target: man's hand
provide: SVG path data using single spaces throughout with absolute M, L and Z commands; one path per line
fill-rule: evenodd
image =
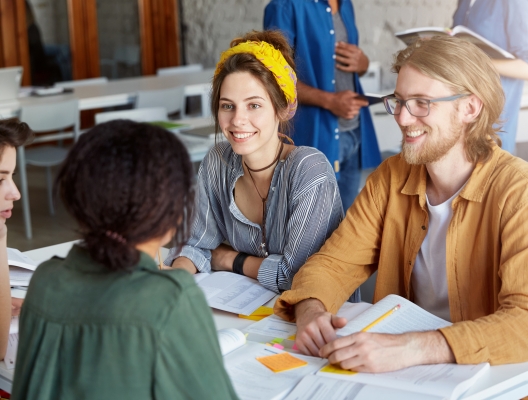
M 413 332 L 397 335 L 360 332 L 337 339 L 322 347 L 318 355 L 328 359 L 330 363 L 339 365 L 343 368 L 360 372 L 366 372 L 375 373 L 392 371 L 416 365 L 425 364 L 450 363 L 456 361 L 453 354 L 443 335 L 437 331 Z
M 211 259 L 211 269 L 219 271 L 228 271 L 232 272 L 232 268 L 234 260 L 238 254 L 231 246 L 224 244 L 220 244 L 217 248 L 211 251 L 212 258 Z
M 322 347 L 336 339 L 335 330 L 344 327 L 348 321 L 344 318 L 335 316 L 326 311 L 322 303 L 316 299 L 307 299 L 302 301 L 295 306 L 295 310 L 297 329 L 295 344 L 300 351 L 305 354 L 315 356 L 319 356 L 319 351 Z
M 351 119 L 355 117 L 359 112 L 361 107 L 368 106 L 368 101 L 360 96 L 356 93 L 349 90 L 345 90 L 347 91 L 343 91 L 332 93 L 331 100 L 329 104 L 327 105 L 327 109 L 337 116 L 343 118 L 347 119 Z
M 337 42 L 335 47 L 336 57 L 336 68 L 345 72 L 355 72 L 361 75 L 367 71 L 369 65 L 369 61 L 368 59 L 361 49 L 356 46 L 355 45 L 343 42 Z

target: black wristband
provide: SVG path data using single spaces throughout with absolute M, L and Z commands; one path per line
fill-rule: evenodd
M 232 268 L 234 273 L 242 275 L 244 275 L 243 269 L 243 265 L 247 257 L 249 257 L 249 254 L 241 252 L 239 252 L 235 258 L 233 262 L 233 266 Z

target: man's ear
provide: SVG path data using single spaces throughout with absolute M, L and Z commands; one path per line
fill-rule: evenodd
M 460 105 L 460 109 L 462 116 L 462 121 L 466 123 L 470 123 L 474 121 L 478 116 L 482 110 L 483 104 L 481 100 L 480 100 L 476 95 L 472 94 L 462 100 Z

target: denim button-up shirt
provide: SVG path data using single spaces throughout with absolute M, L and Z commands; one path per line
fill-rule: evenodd
M 264 22 L 264 29 L 280 29 L 286 36 L 295 53 L 295 60 L 298 79 L 308 85 L 329 92 L 335 92 L 335 34 L 331 10 L 327 0 L 271 0 L 265 9 Z M 300 104 L 293 120 L 294 128 L 293 138 L 297 144 L 315 147 L 323 152 L 334 167 L 339 159 L 338 117 L 329 111 L 319 107 Z M 381 158 L 371 116 L 367 106 L 360 110 L 361 146 L 361 155 L 360 160 L 362 168 L 376 167 L 381 162 Z M 354 11 L 350 0 L 342 0 L 339 11 L 348 35 L 348 43 L 358 45 L 358 34 L 354 19 Z M 364 94 L 357 74 L 352 74 L 357 94 Z

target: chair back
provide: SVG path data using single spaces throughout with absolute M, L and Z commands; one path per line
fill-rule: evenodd
M 54 84 L 54 87 L 71 88 L 73 88 L 83 86 L 87 86 L 99 84 L 104 84 L 108 83 L 108 78 L 106 77 L 100 77 L 96 78 L 93 78 L 77 80 L 69 81 L 58 82 Z
M 137 95 L 135 106 L 137 109 L 149 107 L 164 107 L 169 115 L 179 111 L 181 116 L 185 112 L 185 87 L 181 86 L 168 89 L 143 91 L 139 91 Z
M 47 135 L 36 137 L 33 143 L 48 141 L 52 141 L 69 138 L 77 139 L 79 134 L 79 111 L 77 98 L 72 100 L 53 102 L 43 102 L 38 104 L 26 105 L 22 106 L 20 110 L 20 121 L 27 123 L 32 130 L 36 132 L 45 132 L 62 130 L 73 126 L 73 132 Z
M 138 122 L 163 121 L 168 120 L 167 114 L 167 110 L 163 107 L 154 107 L 152 108 L 139 108 L 131 110 L 114 111 L 110 112 L 99 113 L 95 115 L 95 123 L 98 124 L 118 119 L 127 119 Z
M 204 71 L 203 70 L 203 65 L 201 64 L 189 64 L 191 65 L 187 65 L 174 67 L 163 68 L 157 69 L 157 75 L 159 76 L 163 76 L 181 74 Z

